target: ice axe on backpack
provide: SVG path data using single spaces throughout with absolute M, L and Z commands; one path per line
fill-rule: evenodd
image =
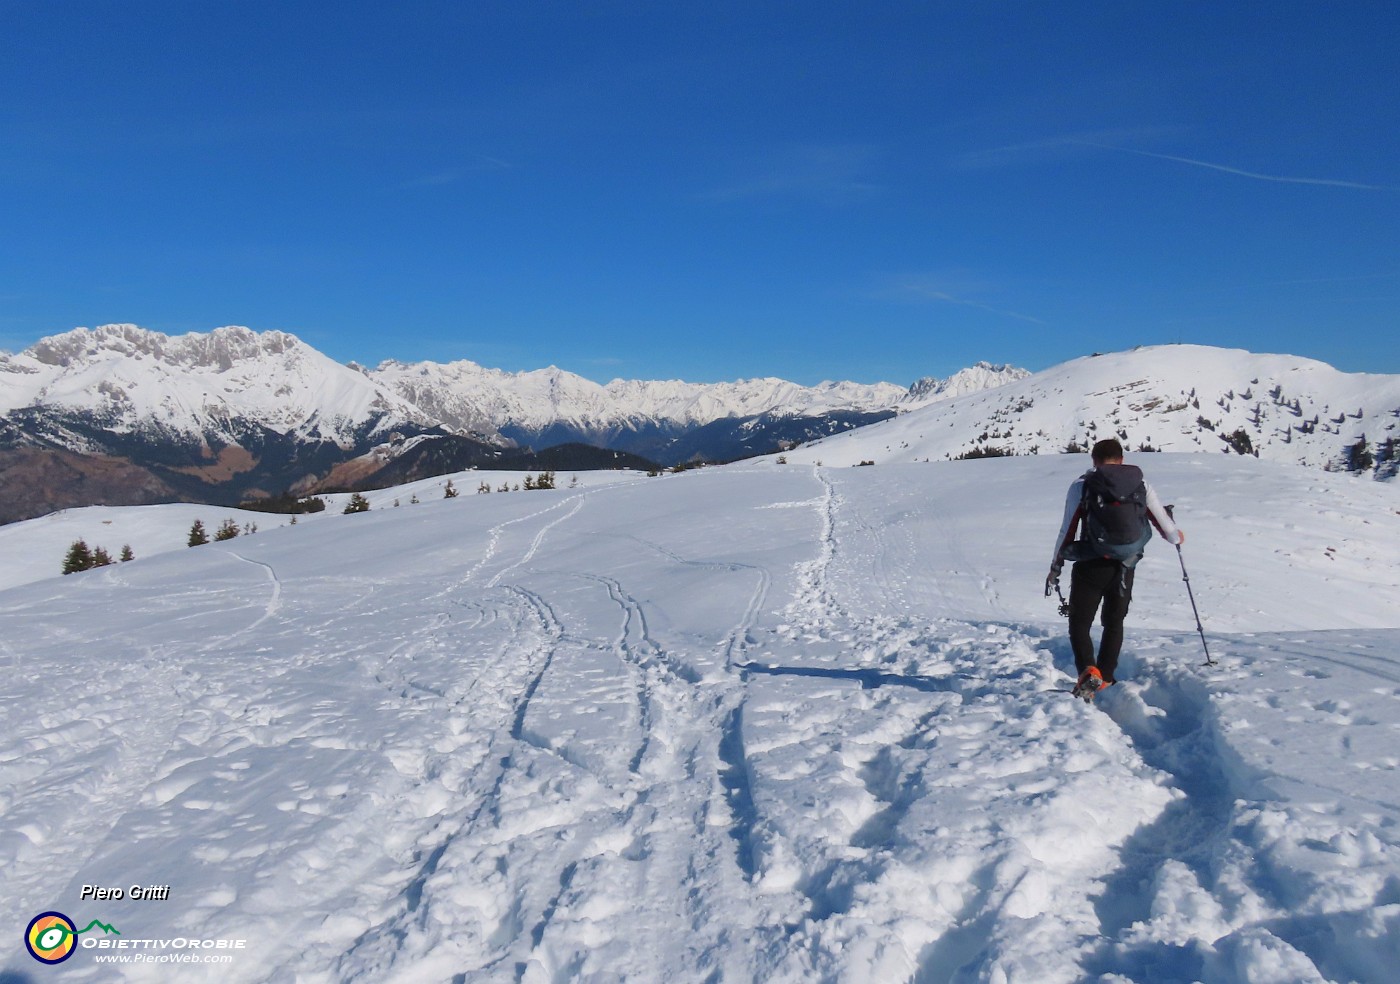
M 1205 665 L 1212 666 L 1217 665 L 1210 655 L 1199 613 L 1196 605 L 1183 558 L 1181 544 L 1177 543 L 1176 548 L 1188 594 L 1196 621 L 1196 628 L 1201 639 L 1206 659 Z M 1174 506 L 1169 504 L 1165 508 L 1168 515 L 1174 522 Z

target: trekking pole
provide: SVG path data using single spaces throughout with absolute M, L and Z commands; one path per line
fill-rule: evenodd
M 1205 665 L 1210 666 L 1218 665 L 1212 658 L 1209 651 L 1199 613 L 1190 584 L 1189 576 L 1186 569 L 1180 543 L 1176 543 L 1176 548 L 1186 587 L 1196 621 L 1196 627 L 1201 639 L 1206 659 Z M 1170 518 L 1174 521 L 1173 505 L 1167 505 L 1166 510 Z

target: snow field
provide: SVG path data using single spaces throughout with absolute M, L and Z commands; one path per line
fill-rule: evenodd
M 1155 541 L 1140 569 L 1120 683 L 1090 707 L 1067 696 L 1072 662 L 1062 624 L 1041 590 L 1065 488 L 1084 462 L 1057 457 L 842 469 L 765 463 L 550 492 L 463 498 L 340 516 L 0 592 L 0 657 L 12 668 L 0 695 L 0 921 L 19 927 L 48 907 L 113 923 L 129 938 L 186 934 L 250 939 L 250 949 L 206 979 L 261 981 L 946 981 L 1384 981 L 1400 959 L 1400 775 L 1397 742 L 1400 505 L 1391 487 L 1249 460 L 1162 455 L 1141 462 L 1189 535 L 1185 553 L 1219 669 L 1205 670 L 1173 550 Z M 77 903 L 80 885 L 170 884 L 172 903 Z M 115 979 L 81 952 L 64 967 L 73 981 Z M 121 980 L 172 980 L 170 967 L 128 965 Z M 35 973 L 21 949 L 4 969 Z
M 201 520 L 211 541 L 222 522 L 231 518 L 241 530 L 252 524 L 262 533 L 289 525 L 293 516 L 217 506 L 181 503 L 138 507 L 96 506 L 63 510 L 31 520 L 0 526 L 0 590 L 59 576 L 69 545 L 81 538 L 91 548 L 104 547 L 115 561 L 124 545 L 131 545 L 137 561 L 170 551 L 187 549 L 189 531 L 196 519 Z M 537 472 L 469 470 L 363 494 L 373 510 L 408 508 L 441 500 L 449 479 L 459 493 L 458 504 L 470 509 L 480 482 L 487 481 L 497 490 L 504 482 L 515 487 Z M 604 472 L 564 473 L 556 477 L 561 489 L 576 481 L 579 488 L 639 480 L 637 472 Z M 341 516 L 351 496 L 347 493 L 331 493 L 318 496 L 327 503 L 325 511 L 296 515 L 297 525 Z

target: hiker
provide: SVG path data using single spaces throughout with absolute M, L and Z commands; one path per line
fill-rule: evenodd
M 1057 585 L 1064 560 L 1073 560 L 1069 601 L 1069 633 L 1079 679 L 1072 693 L 1089 701 L 1099 688 L 1113 684 L 1123 638 L 1123 623 L 1130 604 L 1135 567 L 1151 537 L 1152 525 L 1170 544 L 1184 544 L 1185 534 L 1178 529 L 1137 466 L 1123 464 L 1123 449 L 1118 440 L 1110 439 L 1097 442 L 1092 449 L 1093 467 L 1070 486 L 1046 590 Z M 1101 604 L 1103 631 L 1096 660 L 1090 628 Z

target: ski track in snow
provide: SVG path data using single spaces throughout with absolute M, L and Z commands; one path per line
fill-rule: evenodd
M 77 884 L 173 883 L 181 911 L 115 904 L 98 914 L 143 935 L 184 932 L 259 939 L 258 953 L 209 980 L 288 981 L 1109 981 L 1382 980 L 1400 960 L 1400 755 L 1394 754 L 1400 669 L 1372 630 L 1219 638 L 1221 670 L 1191 666 L 1195 635 L 1130 627 L 1123 682 L 1090 706 L 1046 690 L 1067 685 L 1073 661 L 1060 624 L 1030 620 L 1003 599 L 1021 589 L 980 552 L 952 501 L 930 501 L 921 470 L 717 470 L 553 498 L 491 496 L 480 519 L 394 534 L 410 563 L 337 577 L 271 535 L 194 556 L 198 577 L 173 564 L 33 589 L 0 607 L 3 652 L 14 666 L 53 666 L 71 685 L 48 692 L 14 678 L 0 697 L 0 848 L 8 921 L 75 904 Z M 73 960 L 70 980 L 104 980 L 111 969 Z M 130 967 L 123 980 L 169 980 L 156 969 Z
M 271 585 L 271 593 L 263 614 L 243 631 L 250 632 L 255 630 L 270 618 L 274 617 L 280 609 L 282 584 L 271 564 L 246 558 L 235 552 L 229 551 L 230 555 L 240 561 L 258 566 L 264 570 Z

